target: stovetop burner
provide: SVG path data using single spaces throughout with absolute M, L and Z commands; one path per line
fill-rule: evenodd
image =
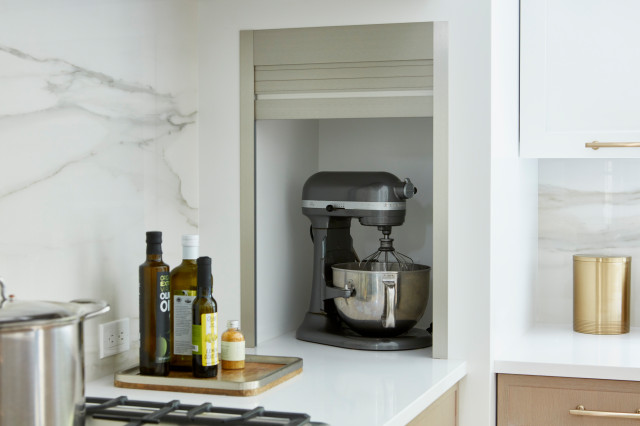
M 209 403 L 198 405 L 181 404 L 177 399 L 166 403 L 134 400 L 129 400 L 125 395 L 113 399 L 94 397 L 86 397 L 86 416 L 88 425 L 109 424 L 125 424 L 129 426 L 140 426 L 148 424 L 181 425 L 216 425 L 221 424 L 230 425 L 272 426 L 276 424 L 285 425 L 326 425 L 323 423 L 311 422 L 308 414 L 271 411 L 267 411 L 262 407 L 247 409 L 216 407 Z

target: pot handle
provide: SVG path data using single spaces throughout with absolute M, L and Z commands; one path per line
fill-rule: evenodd
M 79 315 L 82 320 L 85 320 L 107 312 L 110 310 L 110 307 L 105 301 L 89 299 L 77 299 L 70 302 L 78 305 L 79 311 Z
M 5 296 L 5 288 L 4 283 L 1 277 L 0 278 L 0 306 L 1 308 L 6 300 L 7 300 Z
M 396 301 L 397 279 L 397 274 L 392 276 L 384 277 L 383 279 L 383 283 L 385 287 L 385 314 L 382 319 L 382 324 L 384 328 L 391 328 L 395 327 L 395 309 Z

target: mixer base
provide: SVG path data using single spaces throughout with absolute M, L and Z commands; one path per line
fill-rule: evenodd
M 351 330 L 344 325 L 330 319 L 327 315 L 308 312 L 296 333 L 296 338 L 300 340 L 351 349 L 378 351 L 390 351 L 415 349 L 428 347 L 432 346 L 432 335 L 425 330 L 414 328 L 401 335 L 393 337 L 364 337 Z

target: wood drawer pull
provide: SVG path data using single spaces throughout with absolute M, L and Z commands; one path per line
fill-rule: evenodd
M 573 410 L 568 410 L 571 415 L 583 416 L 598 417 L 619 418 L 632 419 L 636 419 L 640 420 L 640 409 L 636 410 L 636 413 L 607 412 L 605 411 L 596 411 L 586 410 L 583 405 L 579 405 Z
M 640 142 L 604 142 L 592 141 L 594 142 L 585 143 L 585 148 L 592 148 L 594 151 L 600 148 L 627 147 L 640 147 Z

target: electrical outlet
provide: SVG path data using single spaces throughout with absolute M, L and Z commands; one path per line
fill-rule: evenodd
M 100 343 L 100 358 L 104 358 L 110 356 L 126 351 L 130 349 L 129 328 L 129 317 L 99 325 Z

